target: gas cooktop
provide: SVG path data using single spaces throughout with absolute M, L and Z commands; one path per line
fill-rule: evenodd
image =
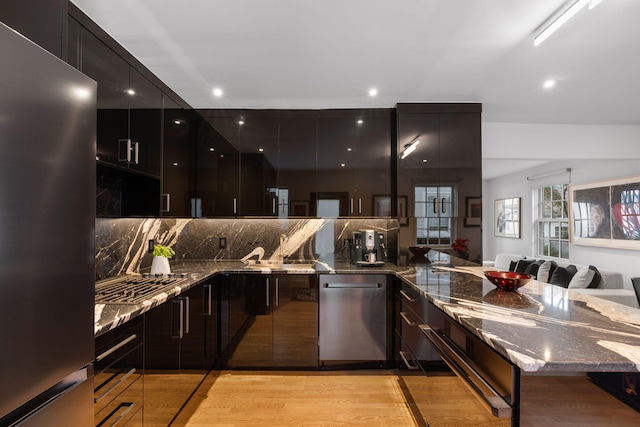
M 163 275 L 151 275 L 147 273 L 141 275 L 137 275 L 123 276 L 105 280 L 97 283 L 95 287 L 95 302 L 105 304 L 105 303 L 120 304 L 138 304 L 155 296 L 179 286 L 188 280 L 188 276 L 186 273 Z

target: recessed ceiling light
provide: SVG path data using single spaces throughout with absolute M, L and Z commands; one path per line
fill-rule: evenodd
M 244 123 L 244 121 L 243 120 L 239 120 L 238 123 L 239 125 L 243 125 Z
M 427 163 L 427 159 L 423 159 L 422 161 L 423 163 Z
M 210 147 L 209 150 L 210 152 L 214 152 L 216 150 L 212 147 Z
M 378 94 L 378 90 L 375 88 L 371 88 L 368 93 L 370 95 L 368 96 L 374 97 Z
M 363 122 L 363 120 L 362 119 L 358 119 L 357 122 L 357 124 L 362 124 Z
M 264 152 L 264 149 L 263 148 L 259 148 L 258 151 L 260 152 Z
M 345 167 L 347 165 L 345 163 L 341 163 L 340 165 L 341 167 Z
M 548 79 L 550 80 L 546 80 L 543 84 L 543 86 L 545 89 L 549 89 L 555 86 L 556 82 L 556 81 L 552 79 Z
M 220 97 L 224 94 L 223 93 L 222 89 L 218 88 L 214 88 L 213 91 L 213 95 L 217 97 Z
M 181 121 L 179 120 L 174 120 L 174 124 L 179 125 L 181 124 Z
M 174 161 L 173 166 L 178 166 L 178 164 L 179 163 L 175 162 Z
M 133 89 L 129 89 L 125 92 L 130 95 L 135 95 L 135 91 Z
M 350 148 L 347 148 L 347 151 L 350 152 L 352 151 L 352 148 L 348 147 Z

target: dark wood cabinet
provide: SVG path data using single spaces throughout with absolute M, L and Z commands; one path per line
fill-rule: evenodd
M 481 161 L 481 104 L 397 104 L 397 194 L 400 200 L 406 200 L 408 205 L 409 227 L 400 228 L 399 245 L 401 253 L 411 246 L 420 245 L 445 248 L 450 246 L 456 238 L 469 239 L 471 259 L 481 259 L 482 234 L 478 219 L 469 222 L 466 202 L 469 198 L 480 199 L 482 190 Z M 404 157 L 403 153 L 416 140 L 420 141 L 413 152 Z
M 159 425 L 168 425 L 202 380 L 206 373 L 205 362 L 204 291 L 201 284 L 145 313 L 145 421 L 150 420 Z
M 231 368 L 259 368 L 282 367 L 313 368 L 318 367 L 318 317 L 317 280 L 315 275 L 259 275 L 240 275 L 246 292 L 246 311 L 249 316 L 245 327 L 238 330 L 225 356 L 224 366 Z

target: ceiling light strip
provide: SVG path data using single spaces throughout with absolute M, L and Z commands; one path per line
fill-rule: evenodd
M 405 149 L 402 151 L 401 155 L 401 159 L 404 159 L 416 150 L 417 146 L 420 142 L 421 141 L 417 138 L 409 144 L 405 145 Z
M 534 39 L 534 46 L 538 46 L 550 36 L 559 28 L 578 12 L 587 5 L 590 4 L 591 0 L 578 0 L 568 9 L 564 12 L 555 20 L 543 30 Z M 597 4 L 596 2 L 593 7 Z

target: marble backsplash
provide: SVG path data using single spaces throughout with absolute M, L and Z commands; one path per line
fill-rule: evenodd
M 248 219 L 159 218 L 97 218 L 96 223 L 96 280 L 123 274 L 137 273 L 151 266 L 152 256 L 148 252 L 149 240 L 153 239 L 156 243 L 171 246 L 176 253 L 175 259 L 188 260 L 214 259 L 219 260 L 240 260 L 259 246 L 265 250 L 264 259 L 275 259 L 282 252 L 286 260 L 344 259 L 350 256 L 344 250 L 344 239 L 350 238 L 352 232 L 365 229 L 372 229 L 386 234 L 388 261 L 397 261 L 398 220 L 385 218 L 277 219 L 262 218 Z M 221 239 L 226 240 L 226 247 L 221 248 Z M 281 235 L 286 235 L 286 240 L 281 240 Z

